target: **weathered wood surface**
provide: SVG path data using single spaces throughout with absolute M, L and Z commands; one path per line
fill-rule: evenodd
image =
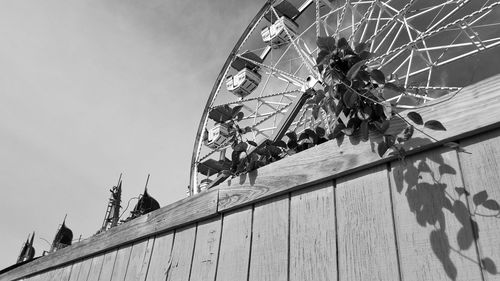
M 314 187 L 292 193 L 290 207 L 290 281 L 321 280 L 326 280 L 333 281 L 337 280 L 336 239 L 335 214 L 335 203 L 333 182 L 328 181 Z
M 152 238 L 135 243 L 132 247 L 130 257 L 126 271 L 125 281 L 145 280 L 147 272 L 152 250 L 154 242 L 153 236 Z
M 496 130 L 478 137 L 467 139 L 460 143 L 469 154 L 460 152 L 459 157 L 464 177 L 465 189 L 471 194 L 468 197 L 469 205 L 472 213 L 474 214 L 473 219 L 477 224 L 478 234 L 478 243 L 479 255 L 485 279 L 489 281 L 496 280 L 500 280 L 500 211 L 495 207 L 500 201 L 500 130 Z M 483 203 L 478 206 L 474 203 L 474 196 L 483 191 L 487 192 L 489 203 Z
M 196 238 L 195 248 L 193 257 L 191 275 L 190 280 L 195 281 L 211 281 L 215 280 L 216 268 L 218 259 L 219 247 L 221 232 L 221 225 L 222 219 L 220 217 L 198 224 Z
M 339 280 L 377 280 L 384 281 L 399 280 L 399 273 L 390 198 L 389 181 L 385 164 L 338 179 L 336 187 L 337 233 L 339 257 L 338 264 Z
M 443 148 L 439 148 L 407 158 L 405 165 L 399 161 L 391 163 L 391 171 L 390 176 L 397 237 L 399 247 L 401 270 L 403 280 L 413 281 L 422 280 L 462 280 L 467 281 L 482 280 L 467 202 L 465 196 L 459 196 L 454 188 L 463 186 L 461 174 L 456 151 Z
M 253 226 L 253 235 L 251 249 L 249 276 L 249 281 L 284 281 L 288 280 L 288 245 L 289 223 L 289 195 L 275 198 L 256 204 L 254 211 Z
M 87 281 L 98 281 L 102 268 L 105 254 L 100 254 L 98 255 L 93 257 L 92 260 L 90 271 L 88 276 Z
M 102 267 L 99 276 L 99 281 L 106 281 L 111 280 L 111 278 L 118 250 L 113 250 L 111 251 L 104 254 L 104 255 Z
M 378 156 L 375 143 L 352 140 L 346 138 L 339 148 L 336 141 L 330 141 L 309 149 L 305 152 L 285 158 L 276 163 L 263 167 L 241 179 L 233 179 L 219 185 L 220 189 L 219 211 L 230 209 L 258 201 L 309 185 L 329 179 L 336 178 L 348 173 L 374 166 L 395 158 L 387 155 L 382 159 Z M 500 126 L 500 76 L 496 76 L 465 88 L 452 98 L 446 96 L 415 111 L 420 113 L 425 120 L 437 119 L 445 125 L 448 131 L 431 131 L 432 136 L 440 141 L 438 142 L 432 141 L 416 130 L 413 139 L 405 144 L 405 148 L 410 154 L 426 149 L 482 131 Z M 406 125 L 403 121 L 394 123 L 389 130 L 403 130 Z M 376 142 L 380 142 L 380 136 L 372 134 L 370 138 Z M 358 144 L 352 145 L 350 141 Z
M 195 196 L 181 200 L 150 213 L 113 228 L 105 232 L 92 237 L 33 261 L 27 266 L 23 266 L 16 268 L 0 277 L 7 280 L 11 280 L 73 261 L 105 251 L 164 231 L 192 223 L 201 219 L 210 217 L 217 214 L 217 206 L 218 190 L 211 190 Z
M 166 281 L 188 281 L 190 275 L 193 252 L 196 235 L 196 225 L 193 225 L 180 230 L 175 232 L 175 237 L 171 254 L 168 261 L 167 271 L 166 273 L 167 277 Z
M 118 249 L 115 261 L 113 268 L 111 277 L 110 281 L 122 281 L 124 280 L 132 248 L 132 245 L 128 245 Z
M 92 262 L 92 258 L 88 258 L 84 260 L 81 265 L 80 268 L 78 276 L 76 280 L 79 281 L 86 281 L 89 275 Z
M 217 281 L 234 280 L 247 280 L 249 262 L 252 233 L 252 220 L 253 208 L 250 206 L 224 214 L 223 217 L 223 222 L 221 243 L 219 255 L 219 260 L 217 268 Z
M 153 250 L 151 255 L 147 277 L 146 281 L 165 280 L 168 272 L 170 269 L 170 259 L 174 234 L 173 232 L 167 232 L 169 233 L 162 234 L 155 237 Z
M 81 266 L 82 266 L 83 262 L 82 260 L 76 262 L 72 265 L 72 269 L 70 275 L 69 281 L 77 281 Z

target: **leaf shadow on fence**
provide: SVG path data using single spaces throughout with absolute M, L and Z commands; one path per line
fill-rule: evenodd
M 472 195 L 463 187 L 449 186 L 449 180 L 446 184 L 442 177 L 457 177 L 456 182 L 461 182 L 460 173 L 453 167 L 446 163 L 442 153 L 450 150 L 442 150 L 435 153 L 428 153 L 413 156 L 395 163 L 391 168 L 396 190 L 400 194 L 406 196 L 409 209 L 413 213 L 418 224 L 423 228 L 432 227 L 429 237 L 429 241 L 433 252 L 441 263 L 448 277 L 452 280 L 456 280 L 459 268 L 453 263 L 450 253 L 453 251 L 465 259 L 476 264 L 483 270 L 491 274 L 498 274 L 495 263 L 489 257 L 480 257 L 480 263 L 477 256 L 468 256 L 462 252 L 475 247 L 475 242 L 482 233 L 474 217 L 482 215 L 476 212 L 477 206 L 489 202 L 491 209 L 498 209 L 498 202 L 492 199 L 488 199 L 485 191 Z M 471 195 L 476 206 L 475 210 L 471 212 L 472 206 L 468 207 L 468 199 Z M 493 219 L 500 219 L 499 215 L 490 217 Z M 426 142 L 417 138 L 416 142 Z M 448 230 L 447 226 L 454 226 Z M 459 230 L 455 231 L 458 225 Z

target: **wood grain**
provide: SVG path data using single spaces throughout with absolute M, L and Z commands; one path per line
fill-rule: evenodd
M 82 266 L 83 261 L 81 260 L 74 263 L 73 263 L 71 272 L 70 276 L 69 281 L 77 281 L 81 266 Z
M 375 134 L 371 134 L 370 141 L 352 145 L 358 141 L 346 137 L 343 143 L 339 148 L 336 141 L 330 141 L 261 168 L 240 179 L 233 179 L 219 184 L 220 192 L 219 211 L 227 210 L 260 201 L 264 199 L 327 180 L 331 179 L 384 163 L 395 158 L 386 156 L 382 159 L 378 156 L 375 142 L 381 142 L 381 137 Z M 435 147 L 447 142 L 455 140 L 500 126 L 500 76 L 495 76 L 464 89 L 451 99 L 447 96 L 433 102 L 434 105 L 416 110 L 426 120 L 436 119 L 442 122 L 448 131 L 429 131 L 439 142 L 430 141 L 428 137 L 417 131 L 414 132 L 413 140 L 405 143 L 405 149 L 411 154 Z M 401 121 L 393 124 L 389 130 L 402 130 L 407 125 Z M 481 111 L 481 119 L 476 115 Z M 406 112 L 402 112 L 402 116 L 406 116 Z
M 197 227 L 196 241 L 192 265 L 190 281 L 214 281 L 215 279 L 216 268 L 219 251 L 219 246 L 221 231 L 221 217 L 220 217 L 203 222 L 200 222 Z
M 87 281 L 87 279 L 89 275 L 92 262 L 92 258 L 88 258 L 84 260 L 83 260 L 82 264 L 81 264 L 78 276 L 77 281 Z
M 249 206 L 224 214 L 222 234 L 218 265 L 217 270 L 217 281 L 247 280 L 250 254 L 252 227 L 252 206 Z
M 118 250 L 112 250 L 112 251 L 105 253 L 102 267 L 101 271 L 99 275 L 99 281 L 107 281 L 111 280 L 111 278 L 115 263 Z
M 102 268 L 105 254 L 97 254 L 99 255 L 93 257 L 91 267 L 87 281 L 98 281 Z
M 128 245 L 118 249 L 115 262 L 114 265 L 111 278 L 110 280 L 113 281 L 123 281 L 125 277 L 132 248 L 132 245 Z M 104 280 L 102 281 L 106 281 L 108 280 Z
M 172 252 L 169 261 L 170 264 L 167 267 L 167 281 L 188 281 L 190 273 L 193 251 L 194 244 L 196 236 L 196 227 L 197 226 L 193 225 L 175 232 L 175 237 Z
M 463 185 L 456 152 L 441 148 L 423 153 L 407 158 L 405 165 L 399 161 L 391 163 L 391 171 L 390 175 L 396 231 L 399 248 L 400 262 L 403 280 L 409 281 L 426 280 L 462 280 L 467 281 L 482 280 L 477 254 L 472 232 L 472 226 L 465 196 L 459 196 L 454 189 Z
M 470 195 L 468 198 L 470 207 L 473 213 L 477 210 L 477 214 L 473 217 L 478 226 L 478 246 L 485 279 L 489 281 L 496 280 L 500 280 L 500 220 L 498 216 L 499 211 L 493 211 L 487 208 L 482 204 L 476 208 L 474 203 L 473 196 L 483 191 L 487 192 L 489 200 L 493 200 L 500 204 L 500 129 L 480 136 L 465 140 L 461 144 L 468 153 L 460 153 L 459 157 L 464 177 L 465 188 L 469 191 Z M 497 217 L 492 217 L 492 215 L 497 215 Z
M 190 224 L 197 221 L 217 215 L 217 206 L 218 190 L 210 190 L 188 198 L 179 201 L 120 225 L 109 230 L 74 244 L 49 255 L 33 261 L 26 265 L 21 266 L 10 271 L 0 276 L 0 279 L 12 280 L 51 268 L 105 251 L 119 247 L 119 246 L 152 236 L 158 233 Z
M 288 241 L 289 199 L 288 195 L 275 198 L 256 204 L 254 209 L 253 230 L 249 277 L 249 281 L 286 281 L 288 278 Z
M 394 233 L 389 190 L 389 182 L 385 165 L 373 168 L 338 179 L 336 189 L 336 203 L 337 217 L 339 280 L 377 280 L 384 281 L 399 280 L 398 265 Z
M 132 247 L 130 257 L 127 268 L 126 273 L 125 281 L 145 280 L 147 272 L 152 250 L 154 242 L 154 238 L 150 238 L 136 243 Z
M 155 237 L 153 250 L 151 255 L 149 267 L 146 280 L 149 281 L 166 280 L 167 273 L 170 269 L 170 259 L 172 247 L 172 243 L 174 238 L 174 232 L 168 232 Z
M 328 181 L 313 188 L 307 189 L 292 193 L 291 197 L 290 214 L 290 281 L 325 280 L 333 281 L 337 280 L 336 257 L 336 240 L 334 188 L 332 182 Z

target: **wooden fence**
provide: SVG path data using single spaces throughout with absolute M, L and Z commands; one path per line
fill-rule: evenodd
M 372 135 L 370 141 L 357 143 L 347 138 L 340 147 L 336 141 L 328 142 L 224 183 L 217 188 L 180 201 L 103 233 L 9 271 L 0 276 L 0 280 L 62 280 L 67 281 L 162 280 L 293 281 L 316 280 L 500 280 L 500 221 L 498 203 L 500 197 L 500 75 L 466 88 L 454 96 L 445 97 L 431 105 L 417 110 L 426 120 L 438 119 L 447 127 L 447 131 L 429 131 L 439 142 L 432 141 L 418 131 L 407 145 L 408 155 L 404 162 L 391 156 L 380 158 L 376 152 L 377 135 Z M 442 145 L 451 141 L 461 144 L 459 150 Z M 395 123 L 389 130 L 400 129 L 404 124 Z

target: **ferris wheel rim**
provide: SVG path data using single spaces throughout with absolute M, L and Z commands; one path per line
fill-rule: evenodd
M 274 1 L 267 1 L 255 16 L 242 34 L 229 55 L 216 80 L 206 104 L 200 122 L 195 140 L 191 163 L 190 176 L 190 188 L 191 192 L 196 189 L 197 181 L 196 182 L 197 165 L 200 161 L 200 152 L 202 145 L 201 139 L 203 132 L 207 125 L 208 115 L 211 109 L 218 106 L 223 106 L 213 104 L 216 97 L 222 86 L 224 77 L 230 68 L 231 61 L 236 57 L 241 56 L 238 52 L 244 43 L 245 40 L 265 14 L 270 10 L 275 13 L 273 6 Z M 431 72 L 429 69 L 422 69 L 417 73 L 410 73 L 411 66 L 411 60 L 410 60 L 407 73 L 405 78 L 405 86 L 409 88 L 418 89 L 420 88 L 425 89 L 448 90 L 456 90 L 460 87 L 440 87 L 427 84 L 427 86 L 418 86 L 408 84 L 408 77 L 411 75 L 416 75 L 421 72 L 425 72 L 429 70 L 429 76 L 430 78 Z M 399 46 L 393 49 L 389 48 L 386 52 L 382 52 L 380 56 L 370 61 L 371 62 L 375 61 L 381 57 L 390 55 L 396 53 L 398 48 L 403 49 Z M 302 5 L 307 4 L 308 5 L 314 2 L 316 5 L 316 12 L 318 13 L 319 2 L 327 3 L 327 0 L 305 0 Z M 306 29 L 303 33 L 304 33 L 315 25 L 317 31 L 320 21 L 317 13 L 315 22 L 313 21 Z M 470 0 L 451 1 L 451 0 L 441 4 L 445 5 L 456 2 L 460 5 L 470 2 Z M 341 30 L 338 30 L 342 24 L 342 20 L 337 26 L 337 29 L 333 35 L 326 35 L 336 37 L 340 34 Z M 408 0 L 408 2 L 405 6 L 399 13 L 410 6 L 419 0 Z M 493 39 L 496 41 L 487 47 L 490 48 L 500 44 L 500 37 Z M 364 23 L 354 22 L 346 28 L 354 28 L 355 23 L 357 29 Z M 346 0 L 344 5 L 341 8 L 343 14 L 347 9 L 348 3 L 353 1 Z M 355 32 L 353 32 L 352 36 L 349 37 L 349 44 L 354 44 L 354 40 L 353 40 Z M 287 49 L 295 47 L 295 41 L 292 39 Z M 500 4 L 500 0 L 492 3 L 492 7 Z M 392 21 L 393 22 L 397 15 L 394 15 L 393 19 L 384 24 L 387 25 Z M 367 2 L 371 2 L 371 6 L 374 6 L 377 1 L 364 1 Z M 228 104 L 235 104 L 241 102 L 241 99 L 240 101 L 225 103 Z M 361 20 L 365 20 L 365 18 L 368 14 L 368 9 L 365 14 Z M 471 52 L 464 55 L 465 56 L 471 56 L 475 52 Z M 376 25 L 378 26 L 380 19 L 380 15 Z M 300 56 L 303 54 L 297 49 Z M 326 31 L 326 18 L 324 23 Z M 400 67 L 406 63 L 404 60 Z M 302 35 L 298 35 L 298 39 L 300 39 Z M 287 29 L 284 30 L 290 35 Z M 368 39 L 372 40 L 373 35 Z M 410 56 L 413 57 L 413 50 Z M 446 61 L 446 63 L 452 62 L 451 59 L 450 61 Z M 257 125 L 254 118 L 254 125 Z M 378 31 L 377 26 L 374 31 Z M 491 2 L 489 0 L 485 3 Z M 377 46 L 380 47 L 382 43 Z M 318 35 L 320 33 L 316 31 Z M 396 56 L 400 54 L 399 52 Z

